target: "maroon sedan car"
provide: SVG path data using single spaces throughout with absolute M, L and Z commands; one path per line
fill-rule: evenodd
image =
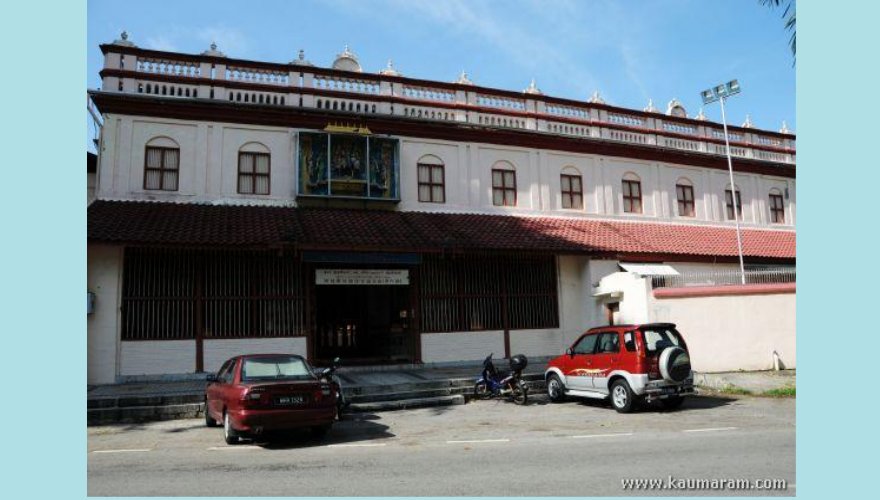
M 212 427 L 223 421 L 225 441 L 229 444 L 237 443 L 242 436 L 256 436 L 268 431 L 309 428 L 318 436 L 323 436 L 329 431 L 336 417 L 336 396 L 329 382 L 322 380 L 314 374 L 312 368 L 301 356 L 288 354 L 260 354 L 237 356 L 226 361 L 216 375 L 209 375 L 205 401 L 205 413 L 206 425 Z

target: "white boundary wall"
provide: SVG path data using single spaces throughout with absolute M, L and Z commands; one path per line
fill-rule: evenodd
M 693 369 L 697 371 L 710 372 L 745 370 L 766 370 L 774 368 L 773 351 L 777 353 L 784 368 L 796 368 L 796 293 L 710 296 L 700 297 L 653 298 L 651 305 L 652 321 L 675 323 L 685 338 L 691 353 Z

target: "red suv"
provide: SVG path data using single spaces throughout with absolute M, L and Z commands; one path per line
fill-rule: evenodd
M 567 396 L 573 396 L 603 399 L 609 397 L 613 406 L 618 412 L 625 413 L 631 411 L 639 401 L 659 400 L 664 407 L 672 409 L 681 405 L 684 395 L 693 393 L 693 375 L 687 347 L 682 336 L 671 323 L 655 323 L 640 325 L 617 325 L 593 328 L 579 337 L 564 355 L 551 359 L 545 371 L 545 376 L 548 395 L 553 402 L 561 401 Z

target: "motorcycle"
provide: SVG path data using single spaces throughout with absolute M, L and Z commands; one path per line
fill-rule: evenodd
M 340 357 L 337 357 L 333 359 L 330 367 L 324 368 L 321 372 L 321 379 L 326 382 L 330 383 L 336 395 L 337 415 L 337 419 L 341 420 L 343 411 L 348 407 L 349 403 L 345 397 L 342 387 L 341 381 L 338 375 L 336 375 L 336 371 L 339 367 L 341 363 Z
M 527 357 L 521 354 L 510 357 L 510 373 L 503 375 L 497 371 L 492 361 L 493 352 L 483 361 L 483 369 L 481 377 L 477 379 L 474 388 L 474 396 L 480 399 L 490 399 L 495 397 L 504 396 L 512 399 L 515 404 L 525 405 L 528 398 L 528 386 L 522 379 L 522 372 L 527 365 Z

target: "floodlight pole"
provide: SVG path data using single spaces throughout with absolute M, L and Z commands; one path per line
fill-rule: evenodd
M 743 251 L 741 231 L 739 220 L 739 212 L 737 204 L 737 191 L 734 182 L 731 153 L 724 105 L 725 101 L 725 96 L 720 96 L 720 103 L 725 142 L 731 189 L 731 202 L 733 206 L 734 216 L 736 227 L 736 232 L 739 260 L 741 275 L 741 282 L 744 286 L 746 282 L 744 267 Z

